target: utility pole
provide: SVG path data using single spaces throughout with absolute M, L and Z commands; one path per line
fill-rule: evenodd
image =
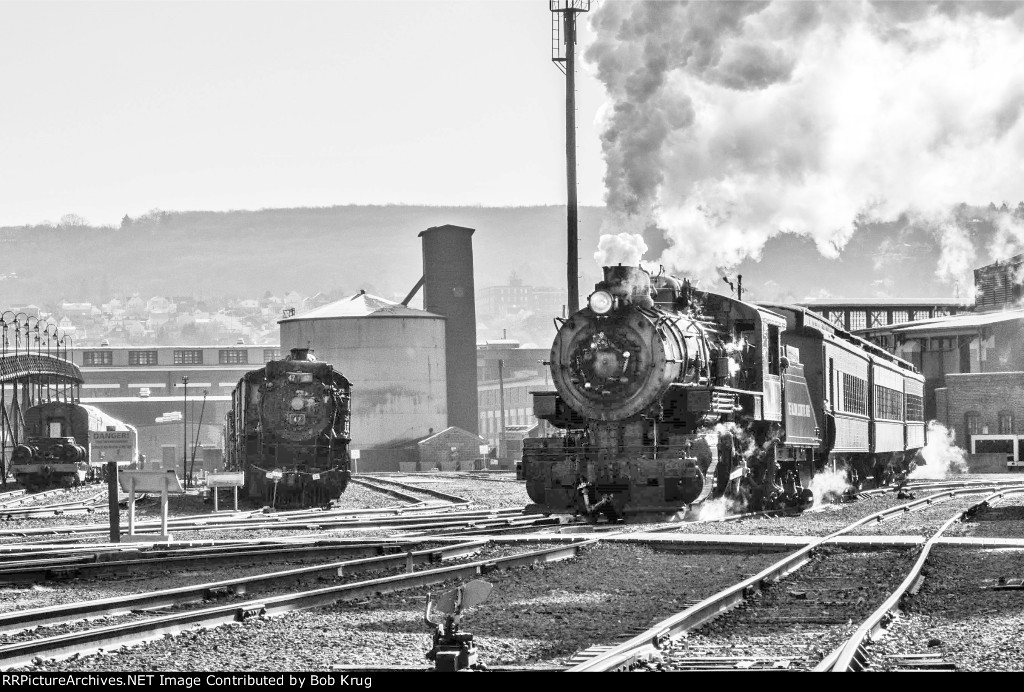
M 189 447 L 188 442 L 187 411 L 187 392 L 188 376 L 186 375 L 181 377 L 184 389 L 182 414 L 183 428 L 183 475 L 185 488 L 188 489 L 188 451 Z
M 590 10 L 590 0 L 549 0 L 549 8 L 552 14 L 552 61 L 566 74 L 566 148 L 567 170 L 567 259 L 568 309 L 570 314 L 575 314 L 579 309 L 578 258 L 578 222 L 576 170 L 575 75 L 576 14 Z M 560 37 L 564 32 L 564 42 Z
M 498 458 L 503 462 L 505 459 L 505 440 L 506 424 L 504 400 L 503 373 L 503 359 L 498 359 L 499 388 L 500 422 L 500 429 L 498 443 Z
M 201 409 L 198 421 L 198 430 L 193 439 L 192 452 L 191 457 L 190 472 L 194 474 L 194 467 L 196 459 L 196 455 L 201 433 L 203 416 L 205 411 L 205 405 L 208 394 L 208 390 L 204 389 Z

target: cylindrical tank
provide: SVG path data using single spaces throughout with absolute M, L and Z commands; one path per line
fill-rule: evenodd
M 331 364 L 352 382 L 352 449 L 368 449 L 420 438 L 448 427 L 444 317 L 361 292 L 356 295 L 280 321 L 281 349 L 313 348 L 318 359 Z

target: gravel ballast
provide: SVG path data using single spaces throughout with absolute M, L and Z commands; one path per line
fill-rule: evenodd
M 496 585 L 488 601 L 466 615 L 465 629 L 475 634 L 483 662 L 507 665 L 565 665 L 574 653 L 596 644 L 610 644 L 764 568 L 782 557 L 775 553 L 656 552 L 643 545 L 609 544 L 587 549 L 581 557 L 558 563 L 491 573 L 484 578 Z M 33 670 L 245 671 L 328 670 L 332 665 L 395 666 L 429 666 L 423 656 L 431 635 L 422 621 L 426 589 L 321 608 L 160 639 L 139 647 L 71 661 L 45 662 Z M 1024 608 L 1005 592 L 978 591 L 978 599 L 935 590 L 929 611 L 919 608 L 937 579 L 930 575 L 910 614 L 898 620 L 888 640 L 898 641 L 899 627 L 920 627 L 908 639 L 907 652 L 932 651 L 964 636 L 988 643 L 962 647 L 966 653 L 956 664 L 966 670 L 1020 669 L 1020 659 L 984 650 L 1011 647 L 1024 631 Z M 680 533 L 822 536 L 869 514 L 907 502 L 890 492 L 800 515 L 727 522 L 682 522 L 671 526 Z M 7 596 L 0 596 L 0 610 L 15 606 L 63 603 L 208 581 L 211 573 L 198 565 L 193 569 L 114 580 L 51 582 L 25 587 L 7 587 Z M 931 570 L 943 575 L 938 559 L 961 554 L 961 560 L 951 562 L 944 580 L 964 585 L 964 593 L 999 576 L 1023 578 L 1020 552 L 943 548 L 932 560 Z M 445 474 L 423 474 L 422 484 L 493 508 L 522 506 L 528 501 L 523 484 Z M 866 535 L 931 535 L 941 522 L 984 497 L 981 493 L 946 501 L 858 531 Z M 962 525 L 956 523 L 947 536 L 1024 537 L 1024 498 L 1006 500 Z M 388 529 L 319 531 L 300 528 L 281 530 L 256 530 L 173 531 L 176 540 L 228 540 L 295 536 L 372 538 L 399 534 Z M 352 483 L 336 506 L 342 508 L 394 508 L 409 504 Z M 64 522 L 99 523 L 106 519 L 105 505 L 94 514 L 1 522 L 0 527 L 60 525 Z M 213 510 L 199 496 L 172 497 L 171 517 L 199 514 Z M 217 578 L 282 569 L 281 564 L 216 569 Z M 980 635 L 994 610 L 1004 634 Z M 139 507 L 139 517 L 158 518 L 158 503 Z M 942 597 L 956 598 L 969 612 L 942 605 Z M 651 525 L 600 527 L 609 530 L 643 530 Z M 1003 564 L 984 556 L 992 554 L 1006 556 Z M 105 535 L 75 542 L 106 541 Z M 918 499 L 935 491 L 913 491 Z M 1014 479 L 1004 473 L 986 478 Z M 404 476 L 402 482 L 415 483 L 415 476 Z M 3 543 L 31 541 L 10 537 Z M 927 646 L 930 640 L 940 640 L 943 645 Z M 887 665 L 880 654 L 876 668 Z M 980 480 L 969 475 L 954 480 Z
M 601 546 L 586 550 L 582 557 L 545 565 L 495 572 L 484 577 L 495 585 L 488 600 L 465 616 L 464 629 L 475 635 L 483 662 L 495 664 L 534 664 L 542 662 L 564 665 L 576 651 L 649 625 L 681 609 L 686 602 L 702 598 L 734 581 L 737 574 L 754 574 L 775 559 L 766 555 L 694 555 L 682 557 L 657 553 L 643 546 Z M 425 666 L 430 633 L 423 622 L 426 591 L 418 590 L 370 599 L 356 604 L 344 604 L 183 635 L 102 656 L 91 656 L 72 661 L 46 663 L 35 670 L 324 670 L 335 664 Z M 435 594 L 449 587 L 434 587 Z

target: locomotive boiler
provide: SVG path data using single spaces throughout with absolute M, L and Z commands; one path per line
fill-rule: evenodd
M 842 463 L 853 479 L 872 474 L 879 480 L 908 462 L 925 442 L 919 404 L 924 380 L 912 366 L 794 306 L 760 306 L 694 288 L 687 281 L 622 265 L 604 268 L 604 276 L 582 310 L 561 321 L 551 350 L 550 365 L 555 391 L 534 392 L 534 415 L 559 429 L 556 435 L 525 440 L 520 474 L 534 503 L 532 511 L 577 513 L 611 520 L 654 514 L 673 514 L 708 499 L 729 495 L 751 507 L 805 507 L 813 500 L 808 484 L 812 476 L 828 462 Z
M 138 435 L 134 427 L 110 416 L 93 406 L 61 401 L 54 401 L 34 405 L 25 410 L 24 416 L 26 440 L 12 451 L 11 467 L 17 481 L 30 490 L 70 487 L 103 480 L 107 463 L 114 461 L 121 467 L 131 466 L 138 460 Z
M 227 466 L 232 469 L 244 471 L 248 495 L 278 507 L 323 506 L 340 497 L 350 480 L 350 462 L 351 382 L 327 363 L 317 361 L 309 349 L 294 348 L 286 359 L 269 362 L 262 368 L 247 373 L 234 389 L 225 427 Z

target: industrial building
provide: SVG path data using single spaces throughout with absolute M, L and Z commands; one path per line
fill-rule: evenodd
M 125 346 L 77 347 L 68 348 L 68 358 L 80 367 L 85 382 L 81 387 L 81 402 L 97 406 L 106 413 L 136 427 L 139 434 L 139 450 L 151 465 L 162 465 L 172 459 L 183 460 L 182 449 L 188 444 L 190 458 L 194 447 L 198 459 L 208 459 L 207 465 L 216 464 L 217 454 L 203 448 L 223 450 L 223 422 L 230 405 L 230 394 L 243 374 L 281 356 L 277 344 L 244 345 L 236 344 L 229 346 L 159 346 L 147 347 Z
M 867 333 L 884 332 L 891 326 L 921 320 L 958 314 L 972 309 L 971 306 L 955 301 L 943 301 L 920 299 L 856 299 L 852 300 L 823 300 L 803 302 L 798 304 L 821 315 L 832 324 L 844 330 L 861 334 Z
M 551 352 L 546 348 L 523 348 L 515 339 L 488 340 L 477 346 L 477 358 L 480 434 L 485 437 L 500 459 L 513 461 L 521 457 L 521 440 L 525 437 L 546 435 L 546 423 L 534 417 L 532 392 L 553 389 L 547 362 Z
M 1011 469 L 1022 464 L 1024 432 L 1024 309 L 1018 306 L 1022 291 L 1020 276 L 1024 254 L 975 270 L 976 299 L 971 312 L 936 316 L 885 326 L 868 327 L 854 332 L 915 364 L 925 376 L 924 411 L 926 418 L 937 420 L 955 433 L 957 443 L 972 454 L 999 454 L 1006 458 Z

